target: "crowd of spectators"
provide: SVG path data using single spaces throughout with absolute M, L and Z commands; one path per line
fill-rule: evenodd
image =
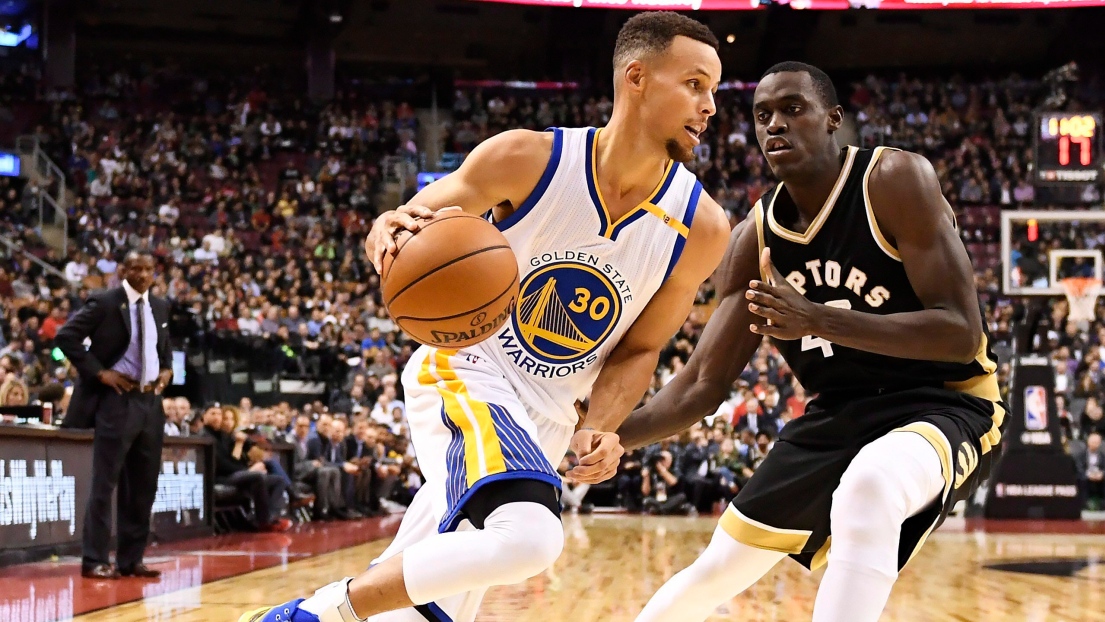
M 390 207 L 380 199 L 385 157 L 416 160 L 426 146 L 416 144 L 416 114 L 409 104 L 348 91 L 318 107 L 267 72 L 215 79 L 169 66 L 155 69 L 89 69 L 76 91 L 43 96 L 49 119 L 32 130 L 69 177 L 72 245 L 65 258 L 43 248 L 38 254 L 62 276 L 18 256 L 0 264 L 0 291 L 5 317 L 0 346 L 0 400 L 56 398 L 59 414 L 75 374 L 51 346 L 55 329 L 96 288 L 118 285 L 117 269 L 122 249 L 149 249 L 161 261 L 154 292 L 171 298 L 181 335 L 194 345 L 221 343 L 248 361 L 252 373 L 323 380 L 328 399 L 296 406 L 228 407 L 167 402 L 167 433 L 211 433 L 220 446 L 219 481 L 253 500 L 255 528 L 279 528 L 287 509 L 308 498 L 317 518 L 346 518 L 398 509 L 418 485 L 397 378 L 413 349 L 380 305 L 377 276 L 360 249 L 375 212 Z M 870 76 L 843 92 L 861 145 L 883 144 L 919 151 L 933 162 L 946 196 L 958 212 L 962 237 L 977 259 L 979 290 L 995 345 L 1009 347 L 1015 322 L 1026 314 L 1027 302 L 1002 296 L 993 252 L 999 211 L 1030 205 L 1036 198 L 1029 178 L 1031 113 L 1043 91 L 1038 83 L 1013 76 L 997 81 Z M 694 429 L 628 455 L 614 481 L 593 489 L 568 482 L 565 505 L 587 512 L 595 502 L 655 513 L 711 512 L 734 495 L 767 453 L 784 423 L 803 414 L 808 397 L 776 350 L 765 342 L 717 412 Z M 1057 403 L 1090 499 L 1102 496 L 1101 407 L 1105 327 L 1099 319 L 1082 326 L 1068 320 L 1066 301 L 1050 302 L 1036 346 L 1055 360 Z M 464 154 L 485 138 L 506 129 L 606 124 L 613 106 L 609 96 L 463 89 L 455 92 L 452 119 L 443 125 L 443 150 Z M 689 166 L 736 224 L 772 183 L 748 116 L 750 91 L 721 90 L 717 114 Z M 1100 228 L 1042 228 L 1039 240 L 1017 239 L 1014 261 L 1025 282 L 1037 281 L 1051 246 L 1100 248 L 1105 240 Z M 649 396 L 685 365 L 715 301 L 707 284 L 691 317 L 663 352 Z M 29 188 L 0 177 L 4 233 L 31 243 L 35 235 Z M 273 442 L 292 443 L 297 460 L 287 473 L 270 451 Z M 1100 201 L 1087 189 L 1083 208 Z

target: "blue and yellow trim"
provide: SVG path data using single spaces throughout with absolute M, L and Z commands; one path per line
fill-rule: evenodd
M 445 489 L 448 510 L 438 527 L 439 533 L 453 531 L 463 518 L 462 509 L 470 497 L 483 486 L 496 481 L 512 479 L 531 479 L 546 482 L 559 489 L 563 483 L 537 443 L 510 415 L 505 407 L 473 399 L 449 362 L 456 350 L 433 350 L 423 361 L 418 377 L 419 383 L 425 386 L 435 386 L 442 398 L 442 422 L 453 435 L 446 452 L 447 479 Z
M 663 211 L 657 205 L 666 193 L 679 169 L 679 164 L 669 160 L 661 180 L 647 199 L 618 219 L 614 221 L 602 196 L 597 179 L 597 137 L 601 129 L 592 128 L 588 130 L 586 145 L 586 172 L 588 192 L 596 209 L 600 222 L 600 235 L 612 240 L 616 239 L 618 234 L 629 225 L 647 214 L 651 213 L 663 218 Z
M 466 483 L 469 488 L 482 478 L 506 471 L 506 462 L 488 404 L 470 398 L 467 388 L 451 367 L 448 359 L 455 351 L 436 350 L 424 360 L 418 378 L 421 385 L 435 385 L 443 401 L 443 407 L 449 424 L 461 433 L 463 440 L 464 466 L 467 474 Z M 432 356 L 435 369 L 429 364 Z
M 677 230 L 680 234 L 676 240 L 668 266 L 665 273 L 664 280 L 666 281 L 673 271 L 679 260 L 684 249 L 703 188 L 701 182 L 696 181 L 689 198 L 688 205 L 686 209 L 681 224 L 683 228 Z
M 511 215 L 499 222 L 493 223 L 499 231 L 505 231 L 523 219 L 537 204 L 547 190 L 558 168 L 563 150 L 563 130 L 559 128 L 549 128 L 545 131 L 553 131 L 553 145 L 551 155 L 543 174 L 538 183 L 526 199 Z

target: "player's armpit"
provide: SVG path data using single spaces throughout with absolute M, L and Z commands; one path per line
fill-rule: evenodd
M 412 198 L 408 204 L 429 207 L 432 211 L 457 205 L 470 214 L 479 215 L 504 202 L 519 206 L 537 185 L 547 166 L 553 149 L 553 134 L 549 132 L 537 132 L 526 130 L 510 130 L 485 140 L 472 151 L 456 171 L 430 184 Z
M 587 425 L 598 430 L 614 430 L 641 398 L 652 379 L 660 352 L 682 325 L 693 306 L 699 287 L 716 268 L 724 253 L 729 234 L 728 220 L 720 206 L 706 195 L 702 195 L 682 254 L 667 281 L 663 284 L 608 357 L 592 389 Z
M 720 300 L 685 368 L 643 407 L 633 412 L 617 430 L 626 449 L 643 446 L 689 427 L 714 411 L 727 395 L 730 387 L 743 370 L 761 342 L 761 336 L 751 333 L 748 326 L 759 321 L 747 308 L 745 294 L 751 281 L 759 277 L 758 257 L 759 243 L 754 219 L 750 217 L 732 232 L 725 255 L 713 278 Z
M 879 228 L 897 250 L 912 287 L 925 308 L 921 311 L 884 315 L 874 315 L 827 307 L 820 316 L 816 334 L 834 343 L 879 354 L 920 360 L 969 362 L 976 356 L 982 334 L 981 317 L 972 266 L 954 225 L 953 212 L 941 192 L 937 176 L 930 163 L 923 157 L 909 152 L 889 151 L 883 154 L 871 175 L 868 188 L 871 205 Z M 915 339 L 920 333 L 925 339 Z

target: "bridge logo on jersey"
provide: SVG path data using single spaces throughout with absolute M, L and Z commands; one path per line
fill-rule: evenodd
M 566 250 L 543 253 L 530 259 L 529 265 L 534 269 L 522 279 L 519 299 L 510 324 L 496 336 L 501 348 L 519 370 L 541 378 L 565 378 L 589 367 L 598 361 L 598 351 L 617 325 L 626 305 L 632 302 L 633 295 L 628 276 L 598 256 L 585 251 Z
M 527 275 L 521 286 L 519 303 L 514 318 L 515 329 L 528 353 L 543 362 L 555 364 L 569 364 L 585 357 L 598 347 L 616 324 L 622 309 L 621 299 L 609 277 L 596 267 L 572 262 L 559 262 L 543 266 Z

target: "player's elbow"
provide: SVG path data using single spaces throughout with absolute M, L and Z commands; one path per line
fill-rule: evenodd
M 978 355 L 981 344 L 982 336 L 982 328 L 980 322 L 972 322 L 968 321 L 958 332 L 958 336 L 955 340 L 955 348 L 952 354 L 956 363 L 968 364 L 974 361 Z

